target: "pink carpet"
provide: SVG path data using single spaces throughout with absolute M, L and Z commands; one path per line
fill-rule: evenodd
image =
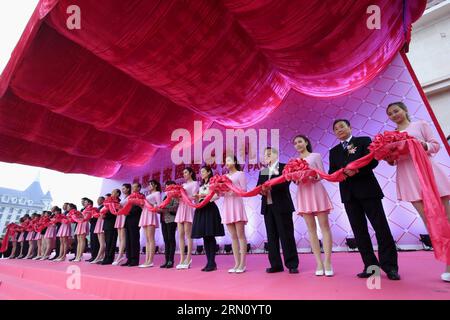
M 227 269 L 232 266 L 232 256 L 221 255 L 216 258 L 220 270 L 208 273 L 200 271 L 206 261 L 204 256 L 194 256 L 191 270 L 160 269 L 159 265 L 163 260 L 163 255 L 156 255 L 155 267 L 146 269 L 112 266 L 91 265 L 85 262 L 77 263 L 57 263 L 49 261 L 15 260 L 0 259 L 0 299 L 180 299 L 317 299 L 321 300 L 336 299 L 417 299 L 446 300 L 450 299 L 450 284 L 440 280 L 440 275 L 443 270 L 443 265 L 435 260 L 431 251 L 399 252 L 401 281 L 389 281 L 383 273 L 380 280 L 380 289 L 368 289 L 366 279 L 358 279 L 355 275 L 362 270 L 359 253 L 335 253 L 332 258 L 336 276 L 331 278 L 317 277 L 313 274 L 315 269 L 314 257 L 310 254 L 300 254 L 300 274 L 283 273 L 267 274 L 264 271 L 268 263 L 266 254 L 248 255 L 247 272 L 243 274 L 228 274 Z M 67 271 L 69 266 L 78 266 L 80 271 L 80 285 L 78 289 L 68 289 L 66 283 L 70 275 Z

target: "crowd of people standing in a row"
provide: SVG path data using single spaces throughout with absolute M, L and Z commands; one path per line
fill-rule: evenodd
M 155 250 L 155 231 L 161 226 L 165 247 L 165 261 L 161 268 L 188 269 L 191 265 L 192 239 L 203 239 L 207 261 L 202 271 L 213 271 L 218 268 L 215 261 L 216 247 L 216 237 L 225 236 L 225 224 L 231 239 L 234 264 L 227 272 L 242 273 L 246 270 L 247 241 L 244 227 L 248 220 L 243 198 L 229 191 L 223 195 L 223 205 L 221 211 L 216 204 L 218 194 L 212 198 L 206 206 L 196 209 L 175 198 L 166 207 L 155 214 L 144 206 L 133 205 L 128 215 L 116 215 L 110 210 L 103 210 L 104 202 L 115 203 L 119 207 L 125 206 L 128 198 L 141 192 L 141 184 L 125 184 L 97 200 L 97 208 L 93 208 L 93 202 L 87 198 L 82 198 L 82 209 L 78 212 L 76 205 L 66 202 L 60 210 L 57 206 L 40 214 L 26 215 L 20 219 L 20 227 L 14 237 L 11 258 L 33 258 L 34 246 L 38 246 L 35 260 L 49 259 L 56 238 L 56 254 L 52 259 L 56 261 L 65 261 L 72 236 L 77 248 L 73 262 L 81 261 L 85 249 L 86 237 L 90 233 L 92 258 L 91 263 L 127 266 L 152 267 Z M 290 181 L 261 190 L 261 212 L 264 216 L 267 236 L 270 267 L 266 269 L 267 274 L 284 271 L 280 250 L 280 243 L 283 250 L 284 265 L 288 268 L 290 273 L 298 273 L 298 257 L 294 235 L 292 213 L 296 212 L 304 218 L 308 229 L 311 245 L 317 264 L 315 275 L 334 276 L 331 260 L 332 240 L 328 217 L 333 205 L 318 175 L 298 184 L 295 210 L 289 188 Z M 383 192 L 373 172 L 379 161 L 372 160 L 368 165 L 358 170 L 345 169 L 346 179 L 339 183 L 341 197 L 365 267 L 357 276 L 364 279 L 370 276 L 369 267 L 378 265 L 391 280 L 399 280 L 396 246 L 382 204 Z M 334 120 L 332 128 L 340 143 L 330 150 L 330 174 L 369 153 L 370 137 L 352 137 L 350 121 L 344 119 Z M 389 164 L 397 167 L 397 189 L 398 199 L 412 204 L 427 225 L 424 211 L 422 190 L 410 155 L 404 155 L 397 159 L 386 159 Z M 398 131 L 407 133 L 420 141 L 424 149 L 430 156 L 436 153 L 440 147 L 427 123 L 423 121 L 411 122 L 405 105 L 401 101 L 388 105 L 387 115 L 397 126 Z M 198 173 L 188 166 L 183 172 L 185 182 L 182 186 L 192 201 L 200 202 L 209 194 L 209 182 L 214 173 L 209 166 L 203 166 Z M 304 135 L 297 135 L 291 140 L 301 159 L 306 160 L 311 168 L 324 171 L 321 155 L 313 152 L 310 140 Z M 261 170 L 257 185 L 261 185 L 268 180 L 281 175 L 285 165 L 279 162 L 278 150 L 270 147 L 265 150 L 265 160 L 267 167 Z M 450 180 L 436 162 L 431 161 L 434 175 L 447 216 L 450 222 Z M 234 185 L 243 191 L 247 190 L 247 179 L 235 156 L 231 155 L 225 158 L 227 175 Z M 152 206 L 158 206 L 163 200 L 161 184 L 153 179 L 149 184 L 147 200 Z M 144 229 L 146 254 L 144 263 L 139 264 L 140 242 L 140 228 Z M 375 255 L 368 229 L 367 218 L 373 226 L 378 243 L 378 257 Z M 176 230 L 179 236 L 180 262 L 175 265 Z M 321 229 L 324 253 L 323 259 L 317 233 L 316 217 Z M 440 277 L 445 281 L 450 281 L 450 265 Z M 54 223 L 39 230 L 39 221 L 53 220 Z M 119 253 L 115 255 L 117 240 L 119 244 Z M 165 181 L 166 187 L 176 182 Z

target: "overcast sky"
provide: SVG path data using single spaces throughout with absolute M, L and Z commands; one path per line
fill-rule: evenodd
M 78 174 L 66 174 L 42 168 L 20 165 L 0 162 L 0 187 L 11 188 L 21 190 L 25 189 L 30 184 L 40 175 L 41 186 L 44 192 L 50 191 L 53 197 L 55 205 L 61 206 L 63 202 L 72 202 L 78 205 L 81 197 L 86 196 L 95 200 L 100 190 L 102 179 Z M 7 0 L 0 0 L 0 74 L 9 60 L 11 53 L 15 46 L 23 31 L 25 26 L 38 2 L 38 0 L 19 0 L 15 1 Z

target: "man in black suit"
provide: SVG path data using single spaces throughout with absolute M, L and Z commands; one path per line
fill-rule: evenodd
M 127 261 L 120 266 L 127 266 L 131 267 L 139 265 L 140 243 L 140 233 L 139 222 L 142 210 L 141 206 L 133 205 L 130 210 L 129 214 L 127 216 L 125 221 L 126 241 L 126 251 Z M 141 184 L 135 182 L 132 186 L 132 193 L 139 193 L 141 189 Z M 130 192 L 123 189 L 128 188 L 130 184 L 124 184 L 122 189 L 124 194 L 128 194 Z
M 355 239 L 364 264 L 364 270 L 356 276 L 363 278 L 367 278 L 373 275 L 366 270 L 371 266 L 380 266 L 390 280 L 399 280 L 396 245 L 390 230 L 381 200 L 384 195 L 372 170 L 379 164 L 374 158 L 368 165 L 358 170 L 345 169 L 344 174 L 348 177 L 339 184 L 341 200 L 344 204 Z M 350 122 L 345 119 L 339 119 L 333 122 L 333 130 L 336 136 L 341 142 L 330 150 L 329 158 L 330 168 L 330 174 L 344 167 L 351 162 L 363 157 L 369 153 L 368 148 L 371 142 L 370 137 L 352 137 Z M 371 223 L 377 237 L 379 260 L 375 256 L 367 224 L 366 215 Z
M 267 235 L 270 267 L 266 269 L 267 273 L 283 272 L 283 266 L 280 253 L 280 240 L 283 251 L 284 263 L 289 270 L 289 273 L 298 273 L 298 266 L 299 262 L 294 234 L 294 230 L 292 213 L 295 211 L 291 197 L 289 188 L 290 182 L 286 182 L 276 185 L 270 188 L 264 188 L 262 192 L 261 213 L 264 217 Z M 269 147 L 265 149 L 264 157 L 268 167 L 260 171 L 257 185 L 261 185 L 268 180 L 280 176 L 285 165 L 278 160 L 278 151 L 274 148 Z
M 90 226 L 90 246 L 91 258 L 86 262 L 90 262 L 94 261 L 98 254 L 100 245 L 99 243 L 98 236 L 94 231 L 95 231 L 95 227 L 98 219 L 94 217 L 93 217 L 89 220 Z M 104 200 L 104 197 L 99 197 L 97 200 L 98 209 L 100 210 L 103 206 L 102 204 Z M 93 205 L 93 201 L 89 199 L 88 200 L 89 205 Z
M 103 229 L 105 238 L 105 256 L 103 260 L 98 264 L 107 265 L 112 264 L 114 260 L 115 256 L 117 239 L 118 236 L 117 229 L 114 227 L 116 219 L 116 215 L 113 214 L 108 210 L 103 219 L 104 219 Z M 118 198 L 120 197 L 121 193 L 120 189 L 116 189 L 112 191 L 112 195 Z M 107 194 L 106 197 L 111 196 Z

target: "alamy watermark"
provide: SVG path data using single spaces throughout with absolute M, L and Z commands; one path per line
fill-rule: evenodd
M 215 163 L 220 164 L 224 163 L 223 155 L 231 155 L 236 156 L 239 164 L 257 164 L 264 156 L 265 149 L 269 146 L 279 151 L 279 129 L 256 129 L 252 128 L 240 129 L 224 129 L 225 133 L 221 130 L 213 128 L 209 128 L 203 131 L 203 125 L 202 121 L 194 121 L 193 134 L 187 128 L 178 128 L 173 131 L 171 137 L 171 141 L 178 142 L 172 149 L 171 154 L 171 160 L 175 165 L 182 164 L 200 164 L 204 163 L 209 164 Z M 210 142 L 204 147 L 204 142 Z
M 81 288 L 81 270 L 79 266 L 75 265 L 69 265 L 66 270 L 66 273 L 70 275 L 66 278 L 66 288 L 70 290 L 80 290 Z

